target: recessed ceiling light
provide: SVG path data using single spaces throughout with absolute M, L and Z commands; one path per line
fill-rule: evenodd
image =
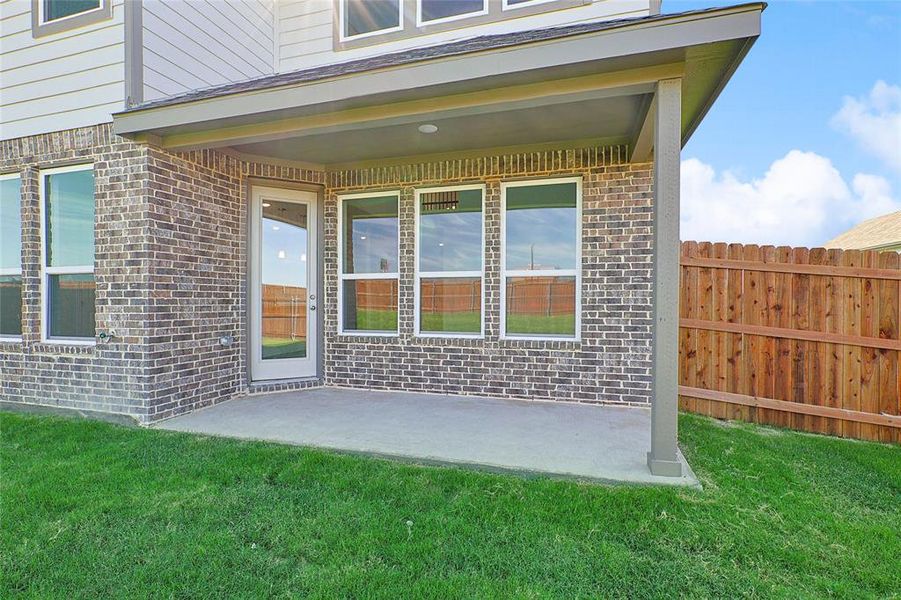
M 362 240 L 366 240 L 367 238 L 367 236 L 363 235 L 359 238 Z
M 278 226 L 273 226 L 272 229 L 273 231 L 277 231 L 281 228 Z
M 423 124 L 418 127 L 418 132 L 425 134 L 433 134 L 438 132 L 438 127 L 433 124 Z
M 279 259 L 284 259 L 286 258 L 286 254 L 285 250 L 279 250 L 277 255 Z
M 261 205 L 265 208 L 267 208 L 271 206 L 271 204 L 266 202 L 265 202 Z

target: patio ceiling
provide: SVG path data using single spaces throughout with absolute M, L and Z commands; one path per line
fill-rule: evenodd
M 149 104 L 114 115 L 114 129 L 119 134 L 151 142 L 174 151 L 217 147 L 256 157 L 303 162 L 327 167 L 418 156 L 553 144 L 628 144 L 634 161 L 650 158 L 654 130 L 649 115 L 656 83 L 663 79 L 682 78 L 682 141 L 684 145 L 759 34 L 762 3 L 729 8 L 566 27 L 483 38 L 223 86 Z M 420 134 L 419 124 L 437 124 L 437 134 Z

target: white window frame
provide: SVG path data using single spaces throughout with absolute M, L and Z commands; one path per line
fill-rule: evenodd
M 338 288 L 337 292 L 338 300 L 338 335 L 369 337 L 399 337 L 400 323 L 400 262 L 401 216 L 401 195 L 399 190 L 379 191 L 363 193 L 343 194 L 338 196 L 338 214 L 337 218 L 338 236 Z M 347 274 L 343 273 L 344 261 L 344 201 L 349 200 L 371 198 L 394 197 L 397 203 L 397 222 L 398 226 L 397 243 L 397 270 L 391 273 L 355 273 Z M 376 279 L 394 279 L 398 280 L 397 291 L 398 321 L 396 330 L 345 330 L 343 321 L 344 313 L 344 282 L 350 280 L 374 280 Z
M 46 20 L 45 9 L 46 0 L 37 0 L 38 12 L 38 21 L 40 25 L 46 25 L 52 23 L 61 23 L 87 15 L 100 12 L 106 10 L 107 4 L 110 0 L 99 0 L 98 7 L 79 12 L 55 19 L 50 20 Z
M 511 11 L 516 10 L 522 8 L 540 5 L 558 1 L 559 0 L 529 0 L 525 2 L 511 4 L 506 0 L 502 0 L 502 11 Z
M 11 179 L 19 179 L 20 185 L 19 192 L 20 230 L 20 236 L 22 227 L 21 216 L 22 204 L 21 173 L 17 172 L 0 174 L 0 181 Z M 4 268 L 0 267 L 0 276 L 17 276 L 22 277 L 22 259 L 21 252 L 22 248 L 20 242 L 20 258 L 18 267 Z M 18 342 L 22 341 L 22 331 L 17 335 L 4 334 L 0 333 L 0 342 Z M 20 309 L 22 304 L 22 296 L 20 292 Z
M 486 185 L 480 184 L 425 188 L 415 189 L 415 203 L 414 270 L 414 333 L 415 337 L 432 338 L 459 338 L 480 339 L 484 338 L 485 325 L 485 211 Z M 474 271 L 420 271 L 420 224 L 421 212 L 420 199 L 422 194 L 452 191 L 467 191 L 470 190 L 481 190 L 481 217 L 482 225 L 481 232 L 480 257 L 481 269 Z M 480 324 L 480 329 L 479 333 L 459 332 L 421 332 L 421 280 L 423 279 L 444 279 L 479 278 L 481 283 Z
M 425 27 L 440 24 L 489 14 L 489 9 L 488 0 L 482 0 L 482 9 L 474 11 L 427 21 L 423 20 L 422 15 L 423 15 L 422 4 L 423 0 L 416 0 L 416 27 Z
M 510 340 L 545 341 L 564 341 L 577 342 L 581 341 L 581 303 L 582 289 L 581 282 L 582 260 L 582 176 L 572 177 L 522 180 L 501 183 L 501 209 L 500 226 L 501 230 L 500 275 L 501 308 L 500 323 L 500 338 Z M 506 267 L 507 234 L 506 230 L 507 210 L 507 189 L 514 187 L 530 187 L 566 183 L 576 183 L 576 246 L 575 269 L 509 270 Z M 506 281 L 508 277 L 572 277 L 575 276 L 575 330 L 573 336 L 507 334 L 506 329 L 507 308 L 506 303 Z
M 96 344 L 96 325 L 95 335 L 90 338 L 74 337 L 49 337 L 50 312 L 49 297 L 49 277 L 53 275 L 77 275 L 94 274 L 94 264 L 84 266 L 48 267 L 47 262 L 47 255 L 46 188 L 46 178 L 51 175 L 89 170 L 93 171 L 94 163 L 84 163 L 76 165 L 39 170 L 39 205 L 41 260 L 41 340 L 45 344 L 76 345 L 92 346 Z M 92 226 L 92 233 L 94 237 L 95 253 L 96 251 L 96 197 L 95 199 L 95 222 Z
M 396 26 L 364 33 L 348 36 L 346 33 L 346 5 L 349 0 L 337 0 L 339 16 L 339 41 L 344 42 L 363 39 L 404 30 L 404 8 L 405 0 L 398 0 L 398 25 Z

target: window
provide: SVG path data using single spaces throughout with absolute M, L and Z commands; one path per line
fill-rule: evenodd
M 503 337 L 578 339 L 579 330 L 580 284 L 580 246 L 581 180 L 576 178 L 502 184 L 502 303 L 504 312 L 501 323 Z
M 73 29 L 112 18 L 112 9 L 111 0 L 32 0 L 32 33 L 34 37 L 49 35 Z
M 398 216 L 399 196 L 397 192 L 344 196 L 339 201 L 339 229 L 340 241 L 339 270 L 340 274 L 339 297 L 342 333 L 379 333 L 396 334 L 398 327 Z
M 22 331 L 22 279 L 21 256 L 21 197 L 20 178 L 18 174 L 0 175 L 0 337 L 20 338 Z
M 556 1 L 554 0 L 503 0 L 503 9 L 506 10 L 542 4 L 549 2 Z
M 44 311 L 42 322 L 44 340 L 93 341 L 95 333 L 94 228 L 95 203 L 94 198 L 94 180 L 92 164 L 47 170 L 41 174 L 43 241 L 43 289 Z
M 341 27 L 342 39 L 358 38 L 402 29 L 401 4 L 402 0 L 341 0 Z
M 48 22 L 65 18 L 101 8 L 101 0 L 42 0 L 43 16 L 43 22 Z
M 418 0 L 417 22 L 419 25 L 440 23 L 468 17 L 487 14 L 488 10 L 487 0 Z
M 484 187 L 480 185 L 420 190 L 416 191 L 416 334 L 440 336 L 479 336 L 483 334 L 483 207 Z
M 508 19 L 541 14 L 566 9 L 575 9 L 589 5 L 594 0 L 338 0 L 339 25 L 334 30 L 334 50 L 340 51 L 410 38 L 503 21 Z

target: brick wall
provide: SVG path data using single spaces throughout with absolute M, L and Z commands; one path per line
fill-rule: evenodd
M 0 172 L 20 171 L 23 175 L 24 333 L 22 342 L 0 343 L 0 394 L 4 400 L 124 413 L 147 423 L 250 392 L 301 388 L 322 384 L 316 380 L 247 385 L 247 178 L 310 183 L 324 186 L 323 229 L 325 383 L 333 385 L 613 403 L 647 403 L 649 394 L 651 303 L 651 165 L 624 165 L 625 149 L 618 147 L 538 152 L 324 173 L 297 167 L 246 162 L 226 154 L 203 150 L 177 155 L 116 138 L 107 125 L 1 142 Z M 582 329 L 580 342 L 500 340 L 500 183 L 508 178 L 573 176 L 583 177 L 582 292 Z M 427 339 L 413 337 L 414 189 L 419 185 L 486 183 L 485 339 Z M 91 160 L 95 162 L 97 315 L 98 329 L 116 330 L 117 339 L 91 348 L 40 344 L 38 169 Z M 400 337 L 337 335 L 337 194 L 376 190 L 401 190 Z M 233 336 L 235 343 L 227 347 L 218 342 L 222 335 Z
M 624 165 L 625 149 L 615 147 L 539 152 L 329 173 L 324 215 L 325 276 L 326 382 L 331 385 L 590 402 L 648 404 L 650 389 L 652 214 L 651 165 Z M 500 183 L 506 179 L 576 176 L 583 177 L 582 286 L 582 328 L 579 342 L 500 340 Z M 414 191 L 417 186 L 447 185 L 485 182 L 487 187 L 484 210 L 486 236 L 485 339 L 428 339 L 414 336 Z M 399 337 L 338 335 L 337 276 L 337 195 L 374 190 L 400 190 Z
M 147 233 L 145 190 L 147 179 L 145 166 L 147 149 L 111 134 L 108 126 L 98 126 L 0 142 L 0 173 L 20 172 L 22 185 L 23 333 L 21 342 L 0 341 L 0 397 L 4 400 L 126 414 L 141 419 L 146 411 L 149 382 L 147 371 L 147 308 L 143 300 L 148 293 L 150 256 L 144 243 Z M 41 255 L 39 189 L 39 170 L 66 165 L 94 162 L 96 212 L 95 239 L 96 318 L 98 330 L 114 331 L 118 337 L 112 342 L 91 347 L 40 343 L 40 283 Z

